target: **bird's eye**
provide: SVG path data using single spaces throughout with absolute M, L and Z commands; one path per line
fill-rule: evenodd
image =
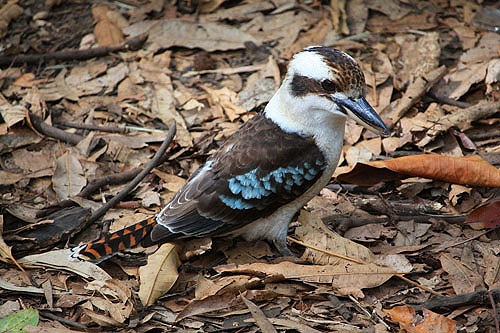
M 326 91 L 336 91 L 336 85 L 333 81 L 326 79 L 321 82 L 322 88 Z

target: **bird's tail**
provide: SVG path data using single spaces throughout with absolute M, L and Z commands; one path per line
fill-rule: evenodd
M 153 217 L 128 227 L 107 235 L 97 240 L 71 249 L 70 258 L 98 262 L 103 260 L 122 250 L 133 248 L 139 245 L 145 246 L 150 246 L 155 243 L 150 240 L 151 231 L 157 223 L 155 217 Z

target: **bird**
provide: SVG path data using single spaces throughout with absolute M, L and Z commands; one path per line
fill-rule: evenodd
M 343 51 L 323 46 L 310 46 L 295 54 L 291 60 L 281 85 L 262 111 L 248 120 L 221 145 L 192 175 L 157 215 L 129 227 L 104 236 L 98 240 L 72 248 L 70 257 L 74 259 L 97 261 L 107 258 L 119 251 L 138 246 L 146 247 L 171 241 L 192 239 L 202 237 L 232 237 L 242 236 L 246 241 L 269 240 L 282 256 L 294 256 L 287 246 L 286 239 L 289 225 L 295 214 L 329 182 L 337 166 L 343 145 L 346 120 L 351 118 L 369 130 L 381 135 L 390 135 L 390 131 L 376 112 L 365 99 L 366 89 L 364 74 L 355 59 Z

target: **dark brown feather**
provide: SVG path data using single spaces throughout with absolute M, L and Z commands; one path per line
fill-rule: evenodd
M 193 236 L 215 235 L 230 232 L 262 217 L 268 216 L 281 206 L 292 201 L 302 194 L 317 181 L 326 165 L 324 156 L 315 144 L 313 139 L 284 131 L 273 122 L 262 114 L 258 114 L 245 123 L 238 131 L 233 134 L 207 162 L 208 168 L 204 166 L 197 170 L 176 194 L 158 217 L 159 225 L 152 230 L 152 241 L 168 240 Z M 315 175 L 308 174 L 310 179 L 302 178 L 302 183 L 294 182 L 292 172 L 284 173 L 282 183 L 271 177 L 267 185 L 274 187 L 274 191 L 260 197 L 245 198 L 242 193 L 233 193 L 229 185 L 231 180 L 238 176 L 248 174 L 253 171 L 257 180 L 256 186 L 263 186 L 265 177 L 280 168 L 297 168 L 314 169 Z M 221 200 L 222 195 L 230 202 L 235 202 L 251 208 L 243 209 L 232 208 Z M 292 186 L 285 187 L 286 181 L 293 182 Z

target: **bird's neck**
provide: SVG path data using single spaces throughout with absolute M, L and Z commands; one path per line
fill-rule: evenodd
M 324 153 L 327 160 L 331 163 L 337 163 L 343 146 L 344 133 L 345 127 L 345 118 L 337 116 L 335 114 L 310 108 L 307 102 L 299 98 L 290 95 L 286 88 L 284 83 L 271 99 L 264 110 L 264 115 L 275 123 L 284 131 L 290 133 L 296 133 L 305 137 L 313 137 L 320 150 Z

